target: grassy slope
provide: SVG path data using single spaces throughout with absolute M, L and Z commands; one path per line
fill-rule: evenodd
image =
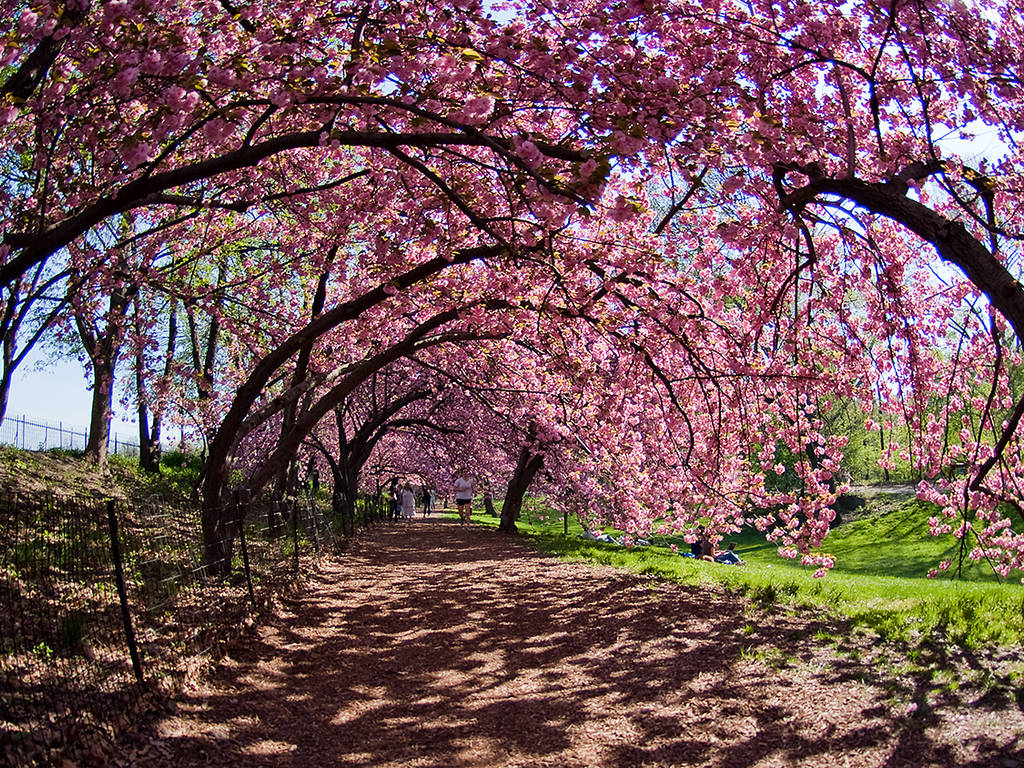
M 591 560 L 690 583 L 717 585 L 744 592 L 763 604 L 778 601 L 828 608 L 857 625 L 867 626 L 887 637 L 917 644 L 938 633 L 964 647 L 1013 646 L 1024 643 L 1024 588 L 1018 583 L 1002 583 L 982 565 L 973 564 L 965 570 L 965 580 L 927 579 L 925 573 L 943 559 L 955 555 L 958 542 L 948 537 L 937 539 L 928 534 L 927 519 L 932 513 L 925 504 L 896 497 L 881 497 L 872 501 L 869 512 L 836 528 L 826 542 L 825 549 L 836 556 L 837 566 L 825 579 L 813 579 L 812 570 L 778 557 L 774 546 L 753 530 L 729 539 L 737 541 L 737 551 L 748 564 L 738 567 L 695 561 L 673 555 L 668 545 L 676 543 L 683 552 L 689 548 L 681 538 L 659 539 L 656 546 L 630 549 L 578 539 L 581 527 L 571 520 L 568 538 L 562 535 L 562 519 L 548 520 L 528 510 L 519 527 L 541 549 L 567 558 Z M 497 523 L 482 515 L 476 519 L 485 524 Z
M 882 575 L 911 579 L 922 578 L 943 559 L 957 560 L 959 542 L 950 536 L 934 537 L 928 533 L 928 518 L 936 513 L 928 504 L 904 497 L 883 495 L 872 500 L 872 512 L 837 527 L 830 533 L 824 548 L 837 557 L 835 573 L 875 576 Z M 773 556 L 776 548 L 752 531 L 738 538 L 738 544 L 755 559 Z M 966 560 L 963 574 L 966 580 L 997 583 L 999 579 L 987 566 Z
M 199 457 L 168 451 L 164 457 L 159 474 L 151 475 L 142 471 L 135 459 L 121 456 L 108 456 L 108 469 L 99 472 L 95 466 L 84 461 L 80 452 L 63 450 L 27 451 L 7 446 L 0 446 L 0 494 L 11 493 L 46 496 L 51 494 L 118 499 L 129 503 L 146 501 L 158 498 L 170 503 L 186 503 L 198 481 L 200 464 Z

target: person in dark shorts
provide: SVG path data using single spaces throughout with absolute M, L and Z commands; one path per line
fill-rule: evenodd
M 463 467 L 454 482 L 455 499 L 458 510 L 461 525 L 469 524 L 471 512 L 471 506 L 474 490 L 474 482 L 472 476 L 469 475 L 468 468 Z

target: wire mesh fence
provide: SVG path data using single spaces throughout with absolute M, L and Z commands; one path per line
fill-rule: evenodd
M 250 504 L 239 498 L 218 512 L 231 540 L 223 560 L 211 563 L 202 542 L 199 511 L 160 503 L 136 505 L 85 498 L 6 496 L 0 502 L 0 763 L 17 767 L 58 763 L 60 754 L 80 753 L 84 742 L 108 743 L 157 697 L 189 677 L 201 661 L 284 590 L 294 586 L 303 570 L 313 567 L 320 555 L 339 550 L 338 521 L 309 495 Z M 355 504 L 360 526 L 386 519 L 386 506 L 374 497 Z

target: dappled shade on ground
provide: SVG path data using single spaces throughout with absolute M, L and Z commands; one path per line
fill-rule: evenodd
M 494 531 L 435 519 L 371 530 L 353 552 L 325 566 L 270 623 L 231 651 L 208 682 L 183 697 L 176 714 L 161 716 L 125 745 L 122 766 L 270 766 L 281 768 L 320 766 L 826 766 L 972 766 L 1014 764 L 1024 753 L 1024 715 L 1013 700 L 929 702 L 923 691 L 896 691 L 871 663 L 836 654 L 833 647 L 815 642 L 809 620 L 780 614 L 757 617 L 740 597 L 653 580 L 608 568 L 561 562 L 533 552 Z

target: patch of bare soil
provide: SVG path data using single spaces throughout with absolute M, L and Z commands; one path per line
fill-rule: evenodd
M 1024 759 L 1024 714 L 1013 697 L 989 695 L 972 701 L 964 692 L 940 698 L 888 678 L 880 665 L 845 656 L 815 641 L 811 619 L 776 615 L 751 631 L 751 608 L 742 598 L 635 576 L 609 568 L 559 562 L 489 530 L 434 519 L 376 529 L 342 560 L 328 563 L 300 595 L 288 601 L 276 621 L 235 647 L 206 681 L 180 699 L 174 714 L 159 716 L 122 747 L 122 768 L 221 766 L 313 767 L 520 766 L 880 766 L 1018 766 Z

